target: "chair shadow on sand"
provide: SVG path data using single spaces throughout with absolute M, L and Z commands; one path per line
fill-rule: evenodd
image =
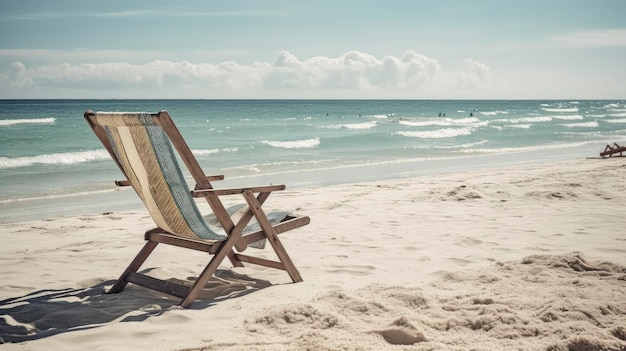
M 114 284 L 116 280 L 108 280 L 87 288 L 48 289 L 36 291 L 21 297 L 10 298 L 0 301 L 0 343 L 13 343 L 34 340 L 68 332 L 96 328 L 112 322 L 139 322 L 153 316 L 158 316 L 169 310 L 178 308 L 179 299 L 134 285 L 117 294 L 106 294 L 107 290 Z M 240 297 L 272 285 L 269 281 L 256 279 L 228 270 L 218 269 L 213 277 L 204 287 L 192 309 L 203 309 L 226 299 Z M 193 278 L 185 282 L 172 279 L 172 283 L 189 284 Z

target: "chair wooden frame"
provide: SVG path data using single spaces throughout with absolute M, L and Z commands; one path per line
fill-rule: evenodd
M 185 165 L 196 185 L 194 189 L 190 191 L 189 196 L 195 198 L 205 198 L 214 214 L 227 235 L 221 240 L 212 240 L 185 237 L 159 227 L 149 230 L 145 234 L 146 243 L 108 293 L 117 293 L 122 291 L 129 282 L 167 294 L 181 298 L 180 306 L 188 308 L 198 296 L 208 281 L 227 257 L 234 267 L 243 267 L 244 262 L 286 271 L 293 282 L 301 282 L 302 278 L 277 235 L 308 224 L 310 220 L 308 216 L 289 216 L 279 223 L 272 224 L 261 207 L 272 192 L 286 189 L 284 185 L 275 185 L 220 189 L 214 189 L 211 182 L 224 179 L 223 175 L 207 176 L 202 169 L 168 113 L 165 111 L 149 114 L 155 126 L 160 126 Z M 192 286 L 184 285 L 156 278 L 137 272 L 159 243 L 206 252 L 213 256 Z M 102 120 L 119 117 L 120 113 L 86 111 L 83 116 L 127 179 L 115 182 L 119 186 L 131 185 L 137 190 L 115 152 L 115 147 L 107 134 L 107 127 L 103 126 Z M 248 208 L 235 224 L 219 197 L 241 194 Z M 267 240 L 276 254 L 278 261 L 271 260 L 242 253 L 248 245 L 263 239 Z M 242 234 L 254 216 L 260 229 L 252 233 Z M 149 115 L 136 113 L 124 113 L 124 118 L 130 118 Z

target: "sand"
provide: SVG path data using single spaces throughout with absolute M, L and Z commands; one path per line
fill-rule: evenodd
M 144 231 L 153 226 L 145 210 L 0 224 L 0 340 L 0 350 L 450 350 L 626 350 L 626 158 L 582 159 L 387 181 L 288 190 L 273 194 L 265 205 L 310 215 L 312 224 L 280 237 L 305 281 L 293 285 L 285 272 L 252 266 L 234 269 L 226 262 L 189 310 L 177 308 L 177 300 L 130 284 L 121 294 L 104 294 L 141 247 Z M 142 268 L 161 278 L 189 280 L 201 270 L 207 259 L 205 254 L 160 246 Z

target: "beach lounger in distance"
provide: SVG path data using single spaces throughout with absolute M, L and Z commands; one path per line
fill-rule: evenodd
M 202 169 L 168 113 L 164 111 L 156 113 L 98 112 L 86 111 L 83 116 L 127 179 L 115 183 L 121 186 L 131 185 L 145 205 L 157 227 L 145 232 L 146 243 L 108 293 L 120 293 L 129 282 L 157 291 L 181 298 L 180 307 L 189 307 L 226 257 L 234 267 L 242 267 L 244 262 L 285 270 L 293 282 L 302 282 L 301 277 L 277 235 L 308 224 L 310 220 L 307 216 L 286 215 L 276 221 L 271 221 L 261 207 L 272 192 L 285 189 L 285 185 L 275 185 L 220 189 L 215 189 L 210 182 L 224 179 L 223 175 L 207 176 Z M 137 271 L 159 243 L 206 252 L 213 256 L 195 282 L 189 286 L 155 278 Z M 200 213 L 195 198 L 205 198 L 224 233 L 211 227 Z M 268 241 L 278 259 L 268 259 L 242 253 L 249 246 L 255 246 Z M 223 196 L 242 196 L 243 211 L 239 210 L 235 219 L 222 202 Z M 195 188 L 191 191 L 177 159 L 177 153 L 195 183 Z M 246 229 L 250 223 L 254 224 L 255 230 Z
M 617 143 L 613 143 L 615 144 L 613 146 L 609 145 L 606 146 L 603 152 L 599 153 L 601 157 L 607 157 L 605 156 L 611 157 L 617 154 L 618 152 L 620 157 L 621 157 L 623 152 L 626 152 L 626 147 L 618 145 Z

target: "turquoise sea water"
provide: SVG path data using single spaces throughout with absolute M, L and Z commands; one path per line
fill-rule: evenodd
M 102 212 L 139 207 L 139 202 L 130 191 L 115 189 L 113 181 L 122 177 L 81 116 L 86 111 L 169 111 L 207 174 L 226 174 L 225 186 L 245 184 L 285 183 L 289 186 L 314 186 L 338 183 L 384 179 L 500 165 L 596 156 L 609 143 L 626 143 L 626 101 L 572 100 L 557 101 L 395 100 L 0 100 L 0 221 Z

